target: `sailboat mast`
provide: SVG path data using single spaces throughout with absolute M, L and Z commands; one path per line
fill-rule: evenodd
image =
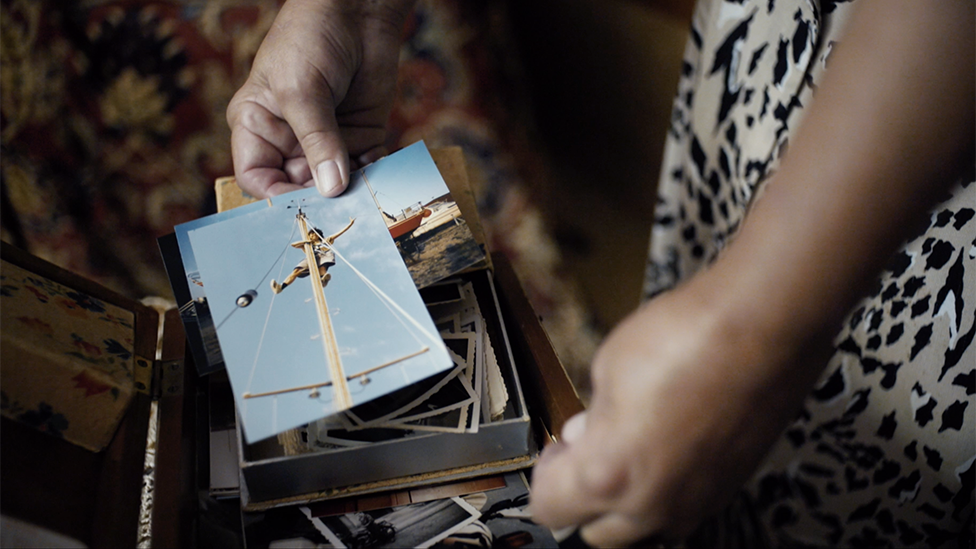
M 352 407 L 352 401 L 345 373 L 341 362 L 336 339 L 324 293 L 312 242 L 309 237 L 309 231 L 305 214 L 300 211 L 297 216 L 304 239 L 303 247 L 309 267 L 309 277 L 311 281 L 313 294 L 322 333 L 323 344 L 332 382 L 334 399 L 335 412 L 343 411 Z
M 360 172 L 363 179 L 367 186 L 377 208 L 383 215 L 383 210 L 377 199 L 375 192 L 371 186 L 366 175 L 366 170 L 364 169 Z

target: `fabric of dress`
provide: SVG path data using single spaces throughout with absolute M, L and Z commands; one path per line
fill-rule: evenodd
M 849 314 L 835 339 L 836 350 L 801 412 L 729 508 L 699 531 L 694 543 L 712 546 L 954 546 L 959 535 L 972 536 L 976 434 L 976 346 L 972 345 L 976 315 L 976 186 L 969 175 L 932 211 L 928 227 L 905 243 L 878 278 L 873 289 Z M 852 4 L 825 0 L 767 0 L 752 2 L 700 2 L 692 22 L 662 168 L 645 285 L 647 298 L 668 290 L 713 261 L 733 237 L 770 173 L 774 172 L 828 68 L 832 49 L 840 43 Z

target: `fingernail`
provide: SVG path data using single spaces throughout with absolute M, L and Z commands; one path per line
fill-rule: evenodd
M 582 412 L 575 415 L 564 424 L 562 431 L 562 442 L 568 443 L 572 443 L 582 438 L 586 425 L 586 412 Z
M 316 185 L 320 193 L 327 196 L 335 194 L 342 186 L 342 180 L 338 164 L 333 160 L 327 160 L 319 164 L 316 169 L 316 175 L 315 179 Z

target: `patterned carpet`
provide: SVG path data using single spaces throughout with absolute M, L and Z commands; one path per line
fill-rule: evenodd
M 131 297 L 170 295 L 154 239 L 172 231 L 172 226 L 215 211 L 211 182 L 232 172 L 225 112 L 229 99 L 247 76 L 249 65 L 278 8 L 275 0 L 50 1 L 2 0 L 0 15 L 0 161 L 3 239 Z M 562 272 L 563 260 L 537 205 L 529 197 L 533 179 L 550 174 L 543 158 L 532 152 L 533 118 L 503 2 L 427 0 L 420 2 L 405 31 L 398 82 L 399 95 L 389 122 L 388 144 L 392 151 L 422 138 L 432 147 L 458 145 L 465 151 L 491 248 L 509 256 L 571 377 L 580 384 L 598 338 L 574 284 Z

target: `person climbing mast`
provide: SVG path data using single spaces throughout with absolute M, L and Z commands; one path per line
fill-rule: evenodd
M 323 239 L 320 232 L 313 227 L 308 230 L 307 241 L 312 242 L 316 262 L 318 266 L 318 274 L 324 287 L 331 278 L 328 269 L 335 264 L 335 254 L 331 248 L 337 238 L 351 228 L 356 219 L 352 218 L 346 226 L 335 234 Z M 298 278 L 309 277 L 310 271 L 307 258 L 303 258 L 281 284 L 272 278 L 270 285 L 276 295 Z M 301 250 L 307 240 L 300 240 L 290 245 Z

